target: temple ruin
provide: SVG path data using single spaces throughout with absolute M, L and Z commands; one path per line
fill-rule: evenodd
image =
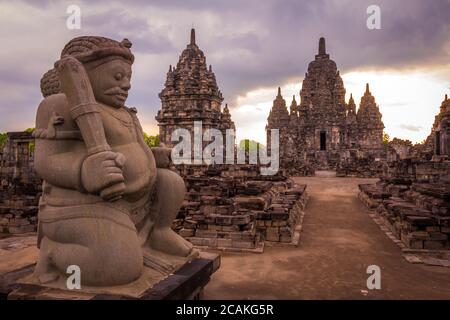
M 319 39 L 319 49 L 314 61 L 310 62 L 300 92 L 300 101 L 298 105 L 294 95 L 289 111 L 279 88 L 267 121 L 266 130 L 275 129 L 280 129 L 280 152 L 281 166 L 293 174 L 300 175 L 312 175 L 316 169 L 341 169 L 346 176 L 357 169 L 359 160 L 363 161 L 369 160 L 370 164 L 383 157 L 383 147 L 382 142 L 384 125 L 381 119 L 381 114 L 367 83 L 365 92 L 361 100 L 358 110 L 351 94 L 348 104 L 345 100 L 346 91 L 335 62 L 330 57 L 326 50 L 324 37 Z M 371 176 L 376 173 L 369 171 L 366 175 Z M 357 166 L 352 171 L 350 165 Z M 270 146 L 269 133 L 267 143 Z
M 194 121 L 201 121 L 203 132 L 211 128 L 220 129 L 224 135 L 226 129 L 236 129 L 226 104 L 222 111 L 221 105 L 224 100 L 216 82 L 216 78 L 211 65 L 207 66 L 206 58 L 203 52 L 196 43 L 195 36 L 195 30 L 191 29 L 190 42 L 180 55 L 177 65 L 173 69 L 170 65 L 164 88 L 159 95 L 162 106 L 155 118 L 158 122 L 160 141 L 167 146 L 173 146 L 174 144 L 171 140 L 172 133 L 175 129 L 180 128 L 188 129 L 193 135 Z
M 201 247 L 239 251 L 262 252 L 264 243 L 270 242 L 277 243 L 298 244 L 301 224 L 307 200 L 306 186 L 296 184 L 285 176 L 278 174 L 271 176 L 264 176 L 260 174 L 259 166 L 255 164 L 248 164 L 248 153 L 246 164 L 220 165 L 178 165 L 173 168 L 184 178 L 188 192 L 173 228 L 195 245 Z M 160 141 L 168 146 L 173 146 L 172 136 L 173 130 L 181 128 L 188 129 L 192 136 L 194 132 L 194 122 L 201 121 L 203 133 L 208 129 L 219 129 L 224 137 L 227 129 L 236 129 L 226 104 L 221 111 L 222 96 L 211 67 L 207 68 L 205 55 L 195 42 L 195 30 L 192 28 L 190 42 L 181 54 L 176 67 L 170 66 L 164 88 L 159 95 L 161 102 L 161 107 L 156 117 L 160 132 Z
M 375 184 L 361 184 L 359 196 L 362 202 L 375 211 L 375 217 L 381 225 L 388 229 L 392 237 L 401 247 L 413 250 L 429 250 L 437 257 L 445 257 L 441 251 L 450 249 L 450 151 L 449 147 L 450 135 L 449 125 L 450 119 L 450 100 L 446 95 L 441 105 L 439 113 L 436 117 L 430 134 L 423 145 L 410 146 L 405 154 L 403 146 L 398 153 L 398 142 L 395 142 L 395 148 L 390 148 L 388 158 L 379 182 Z M 422 259 L 415 257 L 416 262 Z
M 25 131 L 23 132 L 8 132 L 6 143 L 0 151 L 0 233 L 19 234 L 36 231 L 39 194 L 41 188 L 41 181 L 36 175 L 33 168 L 34 160 L 34 139 L 31 132 Z

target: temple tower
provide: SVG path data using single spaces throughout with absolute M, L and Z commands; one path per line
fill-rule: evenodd
M 299 160 L 318 169 L 334 169 L 342 162 L 349 158 L 351 153 L 364 157 L 359 151 L 365 152 L 377 158 L 381 154 L 382 148 L 383 124 L 381 118 L 381 114 L 367 85 L 365 94 L 362 98 L 358 113 L 352 94 L 347 105 L 345 98 L 346 91 L 336 64 L 327 52 L 325 39 L 320 37 L 317 52 L 313 61 L 309 63 L 300 92 L 300 102 L 298 106 L 294 97 L 290 109 L 290 121 L 288 121 L 289 113 L 279 91 L 269 115 L 266 129 L 278 128 L 280 132 L 280 150 L 286 150 L 279 155 L 282 157 L 300 159 L 295 163 L 290 162 L 289 165 L 298 165 Z M 286 163 L 286 159 L 282 159 L 281 163 Z
M 369 84 L 367 83 L 365 92 L 361 99 L 360 105 L 357 114 L 357 119 L 359 131 L 358 135 L 359 144 L 359 148 L 363 150 L 376 152 L 382 150 L 383 133 L 384 125 L 381 119 L 382 116 L 376 103 L 375 98 L 371 93 L 369 89 Z
M 206 58 L 203 52 L 196 43 L 195 30 L 191 28 L 190 42 L 180 55 L 177 65 L 173 69 L 171 65 L 167 74 L 165 85 L 159 96 L 161 100 L 161 108 L 158 112 L 156 119 L 159 127 L 160 141 L 167 146 L 172 146 L 177 143 L 171 141 L 171 136 L 173 131 L 178 128 L 186 128 L 193 134 L 194 121 L 202 121 L 203 131 L 210 128 L 221 129 L 224 133 L 226 129 L 235 128 L 227 106 L 222 113 L 221 104 L 223 100 L 222 94 L 217 85 L 216 78 L 211 66 L 207 67 Z

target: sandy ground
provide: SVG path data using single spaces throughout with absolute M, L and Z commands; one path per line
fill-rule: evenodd
M 242 254 L 226 253 L 222 255 L 222 265 L 218 272 L 214 275 L 205 290 L 205 299 L 450 299 L 450 268 L 410 264 L 402 256 L 401 251 L 379 228 L 369 217 L 365 208 L 357 198 L 357 184 L 375 181 L 375 179 L 337 178 L 331 173 L 323 172 L 319 176 L 308 178 L 294 178 L 297 182 L 307 184 L 310 198 L 306 211 L 300 245 L 296 247 L 266 247 L 263 254 Z M 368 276 L 366 272 L 368 265 L 378 265 L 381 269 L 381 290 L 368 290 L 366 284 Z

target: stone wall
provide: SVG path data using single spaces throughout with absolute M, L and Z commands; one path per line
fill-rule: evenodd
M 449 118 L 450 102 L 446 96 L 429 136 L 423 145 L 413 146 L 406 144 L 408 150 L 405 155 L 403 147 L 393 155 L 388 156 L 388 161 L 385 166 L 379 183 L 368 185 L 360 185 L 360 198 L 370 209 L 375 209 L 378 215 L 391 231 L 394 236 L 401 240 L 407 248 L 419 250 L 450 250 L 450 150 L 441 144 L 441 140 L 450 141 L 450 132 L 444 129 Z M 406 143 L 396 143 L 404 146 Z
M 359 177 L 361 178 L 378 177 L 382 174 L 385 164 L 384 157 L 380 158 L 376 158 L 374 155 L 368 154 L 362 151 L 353 149 L 341 153 L 342 157 L 336 167 L 336 177 Z
M 377 213 L 384 221 L 396 238 L 400 239 L 408 248 L 415 249 L 440 250 L 450 250 L 450 188 L 448 184 L 436 183 L 413 183 L 409 185 L 401 184 L 385 184 L 381 183 L 377 185 L 360 185 L 360 199 L 370 208 L 375 209 Z M 450 171 L 450 164 L 448 168 Z
M 21 233 L 32 232 L 36 230 L 39 195 L 41 185 L 41 181 L 36 175 L 33 168 L 33 151 L 34 139 L 31 133 L 27 132 L 9 132 L 7 135 L 7 141 L 2 150 L 0 162 L 0 233 L 6 233 L 17 234 Z
M 259 174 L 259 167 L 254 165 L 238 165 L 224 166 L 217 165 L 213 166 L 178 166 L 177 171 L 184 177 L 187 187 L 186 199 L 180 211 L 178 219 L 174 223 L 173 228 L 181 235 L 197 246 L 224 250 L 261 252 L 263 248 L 263 243 L 271 242 L 297 244 L 299 240 L 299 229 L 307 200 L 306 186 L 297 185 L 291 180 L 281 175 L 269 176 L 263 176 Z

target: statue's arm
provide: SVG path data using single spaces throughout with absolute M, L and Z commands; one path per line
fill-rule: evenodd
M 82 138 L 79 128 L 71 116 L 67 100 L 64 94 L 58 94 L 47 97 L 39 106 L 36 118 L 36 126 L 35 135 L 36 139 L 35 152 L 35 170 L 40 177 L 52 185 L 99 195 L 106 200 L 111 201 L 118 198 L 116 196 L 122 193 L 124 188 L 122 170 L 125 160 L 123 155 L 110 151 L 105 151 L 89 154 L 89 147 Z
M 58 140 L 36 139 L 35 152 L 35 170 L 40 177 L 52 185 L 64 188 L 75 189 L 81 191 L 83 190 L 81 179 L 81 169 L 83 161 L 86 155 L 86 151 L 82 141 L 70 140 Z
M 86 155 L 86 148 L 82 140 L 68 139 L 59 139 L 56 132 L 61 130 L 74 132 L 79 130 L 71 119 L 66 98 L 62 93 L 45 98 L 40 104 L 37 111 L 36 118 L 34 167 L 37 174 L 43 179 L 52 185 L 65 188 L 82 190 L 81 177 L 81 169 L 82 163 Z

